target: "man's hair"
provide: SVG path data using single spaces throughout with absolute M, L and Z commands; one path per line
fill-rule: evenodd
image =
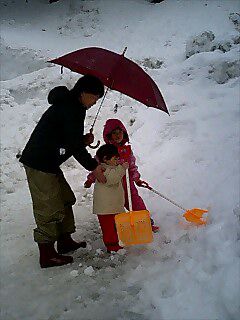
M 101 163 L 105 161 L 103 160 L 109 160 L 113 157 L 115 156 L 119 156 L 118 149 L 117 147 L 111 144 L 106 144 L 104 145 L 103 145 L 97 150 L 96 155 L 97 158 Z
M 90 75 L 85 75 L 79 79 L 76 83 L 71 91 L 74 95 L 79 97 L 82 92 L 93 94 L 98 96 L 101 97 L 104 95 L 104 86 L 100 79 L 94 76 Z

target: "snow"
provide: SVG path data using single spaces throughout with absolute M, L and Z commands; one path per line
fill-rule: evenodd
M 84 274 L 90 276 L 92 276 L 94 274 L 94 270 L 92 266 L 90 266 L 85 269 L 84 270 Z
M 72 270 L 70 273 L 71 276 L 73 277 L 77 277 L 79 273 L 78 270 Z
M 239 190 L 240 180 L 239 149 L 240 145 L 239 104 L 239 15 L 240 3 L 236 0 L 167 0 L 155 5 L 146 0 L 115 1 L 111 0 L 61 1 L 49 5 L 47 0 L 9 1 L 0 0 L 1 22 L 1 252 L 1 319 L 48 320 L 126 320 L 185 320 L 240 319 L 240 268 L 239 249 L 240 203 Z M 102 140 L 102 129 L 107 118 L 119 118 L 127 127 L 142 178 L 166 196 L 183 206 L 189 208 L 197 207 L 209 209 L 207 227 L 194 227 L 183 220 L 181 210 L 147 190 L 139 190 L 155 221 L 160 227 L 160 232 L 154 235 L 154 242 L 149 245 L 126 248 L 115 254 L 106 253 L 101 237 L 101 233 L 95 216 L 91 214 L 92 190 L 83 187 L 87 173 L 73 158 L 63 165 L 63 170 L 78 199 L 74 209 L 77 231 L 74 235 L 75 240 L 87 240 L 87 249 L 80 249 L 73 254 L 74 264 L 45 270 L 39 268 L 37 245 L 33 242 L 32 231 L 35 225 L 32 213 L 31 202 L 24 171 L 15 156 L 24 146 L 39 118 L 48 107 L 46 98 L 50 89 L 60 84 L 71 88 L 79 76 L 66 69 L 60 75 L 60 68 L 47 63 L 48 59 L 88 46 L 100 46 L 120 53 L 127 46 L 126 56 L 140 64 L 157 83 L 166 101 L 171 117 L 158 110 L 148 108 L 126 96 L 113 91 L 108 93 L 95 127 L 95 138 Z M 99 104 L 89 111 L 86 121 L 86 132 L 90 127 Z

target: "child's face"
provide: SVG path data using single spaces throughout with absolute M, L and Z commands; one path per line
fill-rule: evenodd
M 119 163 L 119 156 L 113 156 L 111 159 L 103 161 L 107 164 L 113 166 L 117 166 Z
M 86 109 L 90 109 L 97 101 L 100 98 L 98 97 L 100 96 L 96 95 L 90 93 L 82 92 L 80 97 L 80 101 Z
M 123 136 L 123 131 L 119 128 L 116 129 L 111 132 L 111 140 L 116 143 L 119 144 L 122 142 L 123 138 L 124 134 Z

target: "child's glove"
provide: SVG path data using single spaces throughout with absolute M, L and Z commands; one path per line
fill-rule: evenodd
M 129 163 L 127 162 L 125 162 L 121 164 L 122 166 L 125 170 L 129 168 Z
M 85 189 L 86 188 L 90 188 L 92 184 L 92 182 L 88 180 L 86 180 L 84 184 Z
M 136 185 L 140 187 L 145 187 L 143 186 L 147 187 L 148 185 L 148 183 L 140 179 L 136 181 L 135 180 Z

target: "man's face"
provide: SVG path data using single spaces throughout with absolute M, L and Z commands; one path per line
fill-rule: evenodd
M 99 95 L 95 95 L 90 93 L 82 92 L 80 97 L 79 99 L 80 101 L 86 109 L 88 109 L 92 107 L 97 101 L 100 98 Z

